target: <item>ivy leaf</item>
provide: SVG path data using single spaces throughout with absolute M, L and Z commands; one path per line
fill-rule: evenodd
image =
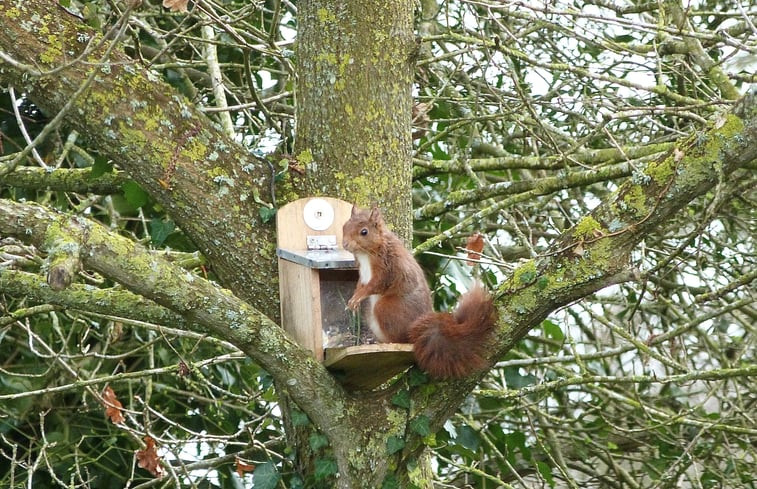
M 405 442 L 402 438 L 392 435 L 387 440 L 387 452 L 389 456 L 400 451 L 405 447 Z
M 263 223 L 267 223 L 274 217 L 276 213 L 276 209 L 263 206 L 259 208 L 259 214 Z
M 291 418 L 293 426 L 297 427 L 298 426 L 306 426 L 310 424 L 310 420 L 304 412 L 297 410 L 293 410 L 291 414 Z
M 382 484 L 381 489 L 399 489 L 399 482 L 397 478 L 394 474 L 387 474 Z
M 159 218 L 153 218 L 150 222 L 150 237 L 154 245 L 158 246 L 162 244 L 166 239 L 176 228 L 175 223 L 171 220 L 163 220 Z
M 472 427 L 465 425 L 459 428 L 457 437 L 456 442 L 466 448 L 472 451 L 477 451 L 480 445 L 480 439 L 478 434 Z
M 303 481 L 298 475 L 293 475 L 289 482 L 289 489 L 305 489 L 305 485 Z
M 537 469 L 540 474 L 549 485 L 551 487 L 555 487 L 555 481 L 553 476 L 551 467 L 547 464 L 538 460 L 536 463 Z
M 408 390 L 401 390 L 396 393 L 392 398 L 392 403 L 397 406 L 406 409 L 410 409 L 410 396 Z
M 338 470 L 338 468 L 335 460 L 331 459 L 316 459 L 315 464 L 315 471 L 314 476 L 315 480 L 322 480 L 326 478 L 336 474 Z
M 93 165 L 92 165 L 88 179 L 94 179 L 99 177 L 105 174 L 113 171 L 113 164 L 107 158 L 102 156 L 96 157 Z
M 429 418 L 424 415 L 419 415 L 419 416 L 410 421 L 410 427 L 414 432 L 423 437 L 428 436 L 431 432 L 429 424 Z
M 424 372 L 419 369 L 411 369 L 408 378 L 408 382 L 411 387 L 416 387 L 428 383 L 429 379 L 428 375 Z
M 131 180 L 126 182 L 122 186 L 122 188 L 126 201 L 135 208 L 143 207 L 149 202 L 149 196 L 140 185 Z
M 536 277 L 536 271 L 534 270 L 525 270 L 519 275 L 519 279 L 522 284 L 530 284 Z
M 545 288 L 549 286 L 549 278 L 546 276 L 541 276 L 537 281 L 537 286 L 539 290 L 542 290 L 547 289 Z
M 622 43 L 630 43 L 634 41 L 635 39 L 632 35 L 628 34 L 622 34 L 624 35 L 619 35 L 615 36 L 614 40 L 617 42 Z
M 256 489 L 274 489 L 277 485 L 281 477 L 276 468 L 271 462 L 265 462 L 265 463 L 258 465 L 253 472 L 253 487 Z
M 261 371 L 259 377 L 259 384 L 262 391 L 267 391 L 273 384 L 273 378 L 269 373 L 265 371 Z
M 537 381 L 536 377 L 530 374 L 524 375 L 520 374 L 519 368 L 515 367 L 507 367 L 504 372 L 508 388 L 517 389 L 531 385 L 535 384 Z
M 505 444 L 508 454 L 508 458 L 513 464 L 515 460 L 514 454 L 517 452 L 521 453 L 524 458 L 530 458 L 531 451 L 526 444 L 526 435 L 521 431 L 515 431 L 505 436 Z
M 312 451 L 315 451 L 328 445 L 328 441 L 327 437 L 321 434 L 315 433 L 309 437 L 309 445 Z

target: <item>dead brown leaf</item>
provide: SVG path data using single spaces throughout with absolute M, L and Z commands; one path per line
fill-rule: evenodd
M 236 470 L 240 478 L 242 478 L 246 472 L 252 472 L 255 468 L 255 464 L 249 464 L 240 459 L 237 456 L 235 460 L 236 464 Z
M 123 423 L 125 419 L 122 412 L 122 404 L 117 398 L 114 391 L 110 386 L 106 386 L 102 395 L 106 408 L 105 410 L 106 414 L 110 419 L 112 423 L 116 424 Z
M 467 255 L 470 260 L 480 260 L 484 245 L 484 239 L 482 234 L 478 232 L 474 232 L 473 234 L 468 237 L 466 243 Z M 467 264 L 471 266 L 475 265 L 477 263 L 474 261 L 467 261 Z
M 151 473 L 154 477 L 159 478 L 165 476 L 165 470 L 161 465 L 159 456 L 156 447 L 155 440 L 149 436 L 145 436 L 144 440 L 146 444 L 145 448 L 136 452 L 137 463 L 139 467 L 144 469 Z
M 187 8 L 188 0 L 163 0 L 162 6 L 169 9 L 173 12 L 183 12 L 181 13 L 187 12 Z

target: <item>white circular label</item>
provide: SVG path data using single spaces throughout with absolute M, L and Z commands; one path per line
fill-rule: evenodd
M 307 202 L 304 208 L 304 220 L 307 226 L 314 230 L 322 231 L 330 227 L 334 221 L 334 209 L 326 200 L 315 198 Z

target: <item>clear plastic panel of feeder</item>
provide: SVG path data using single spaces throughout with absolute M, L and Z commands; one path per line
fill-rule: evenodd
M 367 344 L 376 342 L 364 318 L 366 314 L 355 314 L 347 308 L 347 302 L 355 290 L 357 275 L 356 270 L 332 270 L 324 269 L 320 272 L 321 300 L 321 310 L 323 333 L 323 348 L 335 348 Z M 360 310 L 364 311 L 368 301 L 366 300 Z

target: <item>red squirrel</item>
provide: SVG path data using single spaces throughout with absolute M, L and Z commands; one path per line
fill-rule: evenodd
M 430 289 L 420 266 L 396 235 L 387 229 L 379 208 L 361 210 L 353 206 L 350 219 L 343 226 L 343 247 L 353 253 L 359 265 L 359 282 L 347 305 L 350 310 L 358 311 L 362 300 L 369 299 L 367 322 L 377 339 L 381 342 L 413 343 L 416 364 L 435 378 L 460 378 L 486 367 L 485 344 L 494 327 L 496 316 L 492 299 L 480 283 L 462 297 L 454 313 L 433 313 Z

